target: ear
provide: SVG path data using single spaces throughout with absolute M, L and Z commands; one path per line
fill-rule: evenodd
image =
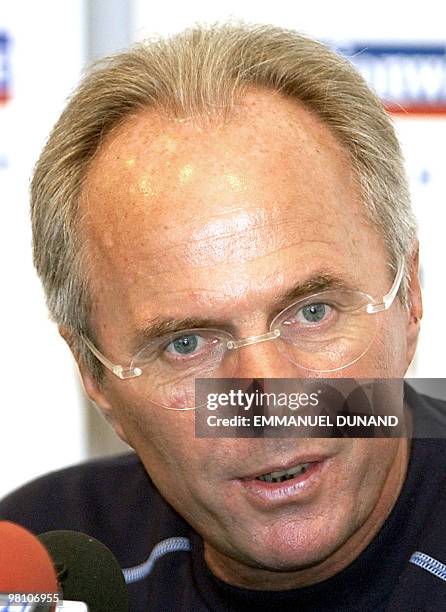
M 410 365 L 415 353 L 420 328 L 420 324 L 423 313 L 422 300 L 419 276 L 419 248 L 417 242 L 414 247 L 412 254 L 408 262 L 408 272 L 410 276 L 410 281 L 408 289 L 408 309 L 407 332 L 407 365 Z
M 107 422 L 112 426 L 116 433 L 125 443 L 129 444 L 121 425 L 107 396 L 105 385 L 98 382 L 87 367 L 84 361 L 81 357 L 78 350 L 77 344 L 74 340 L 73 335 L 69 329 L 63 326 L 59 326 L 59 333 L 67 343 L 77 363 L 85 392 L 90 399 L 100 410 Z

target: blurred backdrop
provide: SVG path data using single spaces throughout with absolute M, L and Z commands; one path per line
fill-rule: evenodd
M 171 34 L 197 22 L 212 22 L 234 18 L 257 23 L 270 23 L 296 29 L 327 42 L 344 53 L 355 63 L 385 102 L 394 119 L 403 147 L 420 231 L 422 279 L 425 313 L 419 347 L 410 376 L 446 378 L 443 350 L 446 339 L 446 326 L 442 317 L 446 296 L 444 279 L 446 214 L 445 210 L 446 178 L 444 147 L 446 140 L 446 4 L 431 0 L 413 4 L 400 0 L 363 3 L 342 0 L 313 3 L 299 1 L 256 2 L 233 0 L 213 4 L 203 0 L 177 1 L 166 3 L 141 0 L 40 0 L 34 3 L 23 0 L 2 0 L 0 7 L 0 200 L 1 204 L 0 239 L 2 271 L 0 310 L 1 317 L 0 386 L 0 495 L 45 472 L 98 455 L 126 450 L 85 400 L 70 353 L 47 314 L 41 287 L 32 266 L 28 201 L 29 181 L 33 166 L 49 132 L 88 62 L 149 36 Z

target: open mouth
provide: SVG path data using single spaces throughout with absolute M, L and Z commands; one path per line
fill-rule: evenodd
M 301 463 L 284 470 L 279 471 L 275 471 L 265 474 L 256 477 L 256 479 L 264 482 L 278 483 L 286 481 L 294 478 L 306 472 L 308 468 L 312 465 L 312 462 L 305 463 Z
M 324 480 L 323 475 L 332 464 L 332 458 L 316 455 L 296 458 L 285 464 L 272 463 L 265 465 L 255 473 L 240 479 L 239 482 L 248 498 L 253 505 L 263 511 L 283 505 L 309 499 L 317 494 Z

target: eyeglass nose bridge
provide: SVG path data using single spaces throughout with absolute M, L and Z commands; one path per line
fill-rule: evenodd
M 261 335 L 251 336 L 237 340 L 229 340 L 227 343 L 227 349 L 231 350 L 265 341 L 272 340 L 278 338 L 281 334 L 280 329 L 277 329 Z

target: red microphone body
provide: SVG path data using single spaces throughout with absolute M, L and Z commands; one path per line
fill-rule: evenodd
M 31 533 L 19 525 L 6 521 L 0 521 L 0 606 L 5 605 L 18 604 L 34 606 L 39 606 L 39 610 L 53 611 L 60 597 L 56 572 L 51 557 L 42 543 Z

